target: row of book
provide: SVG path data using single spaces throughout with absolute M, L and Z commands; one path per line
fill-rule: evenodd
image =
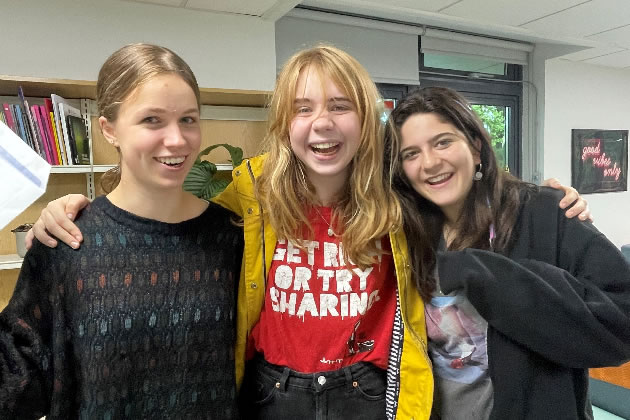
M 90 164 L 90 149 L 86 126 L 82 118 L 80 110 L 58 95 L 52 94 L 50 98 L 43 98 L 42 104 L 29 104 L 29 98 L 25 98 L 21 87 L 18 87 L 18 98 L 12 101 L 3 101 L 0 116 L 0 121 L 4 123 L 10 128 L 28 145 L 51 165 L 77 165 Z M 36 98 L 33 102 L 42 102 Z

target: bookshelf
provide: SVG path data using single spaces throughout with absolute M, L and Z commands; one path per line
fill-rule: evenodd
M 51 174 L 72 173 L 87 173 L 92 172 L 99 173 L 103 173 L 110 169 L 115 167 L 115 165 L 107 165 L 104 164 L 100 165 L 92 165 L 94 166 L 86 165 L 62 166 L 51 166 Z
M 21 267 L 22 261 L 23 259 L 16 254 L 7 254 L 5 255 L 0 255 L 0 270 L 6 270 L 17 269 Z
M 18 87 L 22 86 L 25 96 L 34 97 L 47 97 L 53 92 L 69 99 L 96 99 L 96 81 L 91 81 L 41 78 L 29 77 L 20 77 L 5 75 L 0 75 L 0 96 L 16 96 Z M 267 103 L 270 92 L 265 91 L 211 88 L 200 88 L 202 105 L 249 107 L 263 108 Z
M 92 81 L 41 78 L 0 75 L 0 96 L 17 96 L 18 87 L 22 86 L 26 98 L 43 98 L 55 93 L 67 99 L 81 99 L 81 110 L 88 129 L 91 146 L 91 165 L 52 166 L 47 190 L 45 194 L 0 232 L 0 303 L 11 294 L 22 260 L 16 253 L 14 236 L 10 230 L 21 223 L 34 222 L 49 201 L 69 193 L 82 193 L 92 198 L 100 193 L 97 184 L 101 175 L 114 166 L 118 159 L 116 152 L 103 138 L 98 127 L 95 102 L 96 92 L 96 82 Z M 263 138 L 266 128 L 266 115 L 264 109 L 268 101 L 270 92 L 264 91 L 213 88 L 201 88 L 202 114 L 202 149 L 212 144 L 227 143 L 242 147 L 245 156 L 252 156 L 258 153 L 259 143 Z M 230 171 L 233 167 L 228 163 L 229 155 L 220 148 L 207 157 L 217 164 L 218 169 L 222 171 Z
M 115 165 L 103 164 L 98 165 L 92 165 L 94 166 L 86 165 L 64 166 L 51 166 L 51 174 L 72 173 L 103 173 L 115 167 Z M 218 170 L 227 171 L 232 171 L 232 164 L 220 164 L 220 163 L 216 165 Z

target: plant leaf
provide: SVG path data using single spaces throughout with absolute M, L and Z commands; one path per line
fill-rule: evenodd
M 205 191 L 206 195 L 204 198 L 208 200 L 223 192 L 227 186 L 230 182 L 230 180 L 219 178 L 214 178 L 212 182 L 207 184 L 207 190 Z
M 196 163 L 201 161 L 201 157 L 206 155 L 216 148 L 220 147 L 224 147 L 228 151 L 230 155 L 230 159 L 234 167 L 240 165 L 243 159 L 243 152 L 241 148 L 227 144 L 214 144 L 202 150 L 197 157 Z
M 212 184 L 214 175 L 217 171 L 216 165 L 207 161 L 201 161 L 199 164 L 195 163 L 189 172 L 185 180 L 184 179 L 183 189 L 190 192 L 200 198 L 209 199 L 207 195 L 207 190 L 210 188 L 208 184 Z
M 233 167 L 240 165 L 243 159 L 243 152 L 241 148 L 227 144 L 216 144 L 203 149 L 198 155 L 196 160 L 186 178 L 183 185 L 183 189 L 190 192 L 198 197 L 208 200 L 222 192 L 229 183 L 229 180 L 215 176 L 217 172 L 217 168 L 214 163 L 200 159 L 218 147 L 223 147 L 229 152 Z

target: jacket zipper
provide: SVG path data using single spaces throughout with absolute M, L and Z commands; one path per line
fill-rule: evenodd
M 259 200 L 256 198 L 259 208 L 259 214 L 261 227 L 262 247 L 262 272 L 264 284 L 264 289 L 266 293 L 267 274 L 266 265 L 266 255 L 265 234 L 265 230 L 263 214 L 263 208 Z M 252 183 L 253 189 L 255 195 L 255 189 L 256 179 L 253 173 L 250 163 L 249 159 L 247 159 L 246 164 Z
M 406 310 L 404 311 L 401 303 L 401 313 L 403 321 L 403 325 L 405 324 L 409 325 L 408 329 L 411 333 L 412 338 L 416 341 L 419 342 L 423 351 L 423 355 L 429 367 L 432 369 L 432 363 L 428 355 L 428 346 L 425 340 L 413 330 L 407 319 Z M 399 241 L 395 240 L 398 253 L 403 260 L 402 263 L 404 267 L 408 265 L 404 256 L 400 249 Z M 398 279 L 398 288 L 400 289 L 400 279 Z M 391 242 L 391 235 L 390 240 Z
M 415 331 L 411 326 L 407 319 L 406 310 L 403 310 L 403 303 L 401 303 L 401 314 L 403 322 L 403 330 L 405 325 L 409 326 L 408 330 L 410 333 L 412 338 L 415 342 L 420 344 L 424 358 L 430 370 L 433 371 L 432 363 L 428 354 L 428 346 L 426 341 L 418 334 Z M 408 267 L 406 254 L 401 253 L 400 245 L 398 240 L 394 240 L 397 251 L 402 264 L 403 268 Z M 399 278 L 397 269 L 397 286 L 399 290 L 399 297 L 401 288 L 400 286 L 402 279 Z M 408 283 L 407 274 L 405 271 L 405 282 Z M 392 236 L 390 233 L 390 244 L 392 241 Z M 410 420 L 414 420 L 415 416 L 410 418 Z M 399 393 L 397 399 L 401 398 Z M 408 289 L 406 292 L 409 293 Z

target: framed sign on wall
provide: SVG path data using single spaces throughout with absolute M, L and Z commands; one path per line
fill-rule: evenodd
M 572 186 L 582 194 L 621 191 L 627 191 L 628 165 L 628 130 L 572 129 Z

